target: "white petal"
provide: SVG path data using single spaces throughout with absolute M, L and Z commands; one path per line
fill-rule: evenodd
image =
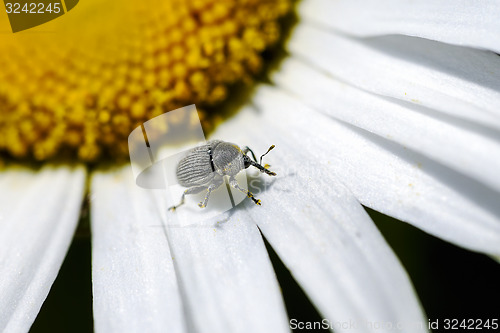
M 494 138 L 463 127 L 455 125 L 445 119 L 435 118 L 432 112 L 424 108 L 386 98 L 363 91 L 331 78 L 303 63 L 293 59 L 289 59 L 283 65 L 279 72 L 274 75 L 275 81 L 319 111 L 356 126 L 367 130 L 389 140 L 394 141 L 477 180 L 500 192 L 500 179 L 498 175 L 500 168 L 500 159 L 495 157 L 500 156 L 500 132 Z
M 172 259 L 156 207 L 149 194 L 135 185 L 130 167 L 113 172 L 93 173 L 91 185 L 92 261 L 93 296 L 94 325 L 96 332 L 185 332 L 185 320 Z
M 191 331 L 222 332 L 288 332 L 287 317 L 277 281 L 260 233 L 254 223 L 246 218 L 232 218 L 233 210 L 203 223 L 184 227 L 176 227 L 178 224 L 167 209 L 166 201 L 157 196 L 167 227 L 167 232 L 179 277 Z
M 365 36 L 388 34 L 402 34 L 427 38 L 449 43 L 488 49 L 500 53 L 500 22 L 497 17 L 500 10 L 500 2 L 493 0 L 474 1 L 462 0 L 442 0 L 438 1 L 428 0 L 415 1 L 409 0 L 381 0 L 377 1 L 345 0 L 309 0 L 300 2 L 297 12 L 306 19 L 326 25 L 350 34 Z
M 116 177 L 100 175 L 94 177 L 93 185 L 99 195 L 94 200 L 93 221 L 99 227 L 93 229 L 95 246 L 94 251 L 94 309 L 97 327 L 103 331 L 136 331 L 143 330 L 164 331 L 166 326 L 175 331 L 182 330 L 216 332 L 287 332 L 286 315 L 275 276 L 258 229 L 254 224 L 242 221 L 181 227 L 175 222 L 173 212 L 167 212 L 164 192 L 143 190 L 136 186 L 128 166 Z M 179 294 L 182 305 L 183 313 L 179 315 Z M 156 203 L 163 207 L 159 213 Z M 174 271 L 178 287 L 175 288 Z M 108 200 L 100 201 L 108 195 Z
M 474 124 L 463 124 L 474 129 L 485 132 L 490 128 L 500 130 L 500 58 L 495 53 L 448 45 L 423 39 L 401 36 L 389 36 L 366 39 L 351 38 L 329 31 L 301 24 L 295 30 L 287 47 L 292 53 L 340 80 L 374 93 L 399 99 L 416 105 L 431 108 L 426 112 L 449 119 L 446 115 L 467 120 Z M 475 124 L 483 125 L 476 129 Z
M 71 242 L 78 220 L 85 184 L 85 170 L 81 167 L 74 168 L 49 166 L 37 171 L 21 168 L 10 168 L 2 172 L 0 204 L 0 332 L 24 332 L 28 331 L 40 309 L 56 277 Z
M 427 331 L 409 324 L 421 323 L 426 325 L 416 297 L 407 276 L 398 260 L 362 207 L 349 190 L 332 175 L 326 165 L 315 162 L 311 169 L 308 146 L 315 141 L 311 136 L 303 138 L 303 142 L 289 141 L 289 136 L 272 125 L 278 122 L 288 123 L 285 116 L 276 117 L 271 125 L 266 116 L 258 116 L 249 109 L 241 112 L 236 118 L 221 126 L 214 136 L 242 144 L 251 144 L 256 151 L 264 151 L 272 143 L 277 146 L 266 158 L 272 165 L 271 170 L 278 172 L 278 177 L 258 176 L 250 181 L 254 188 L 253 192 L 262 202 L 262 207 L 256 206 L 249 200 L 243 205 L 246 209 L 238 209 L 231 218 L 245 220 L 250 216 L 257 224 L 285 264 L 324 317 L 333 322 L 357 322 L 359 328 L 355 330 L 348 326 L 333 327 L 336 332 L 372 332 L 362 325 L 367 322 L 402 323 L 406 332 L 418 332 Z M 392 331 L 382 328 L 376 331 Z
M 381 212 L 412 224 L 434 235 L 469 249 L 490 254 L 500 255 L 500 194 L 420 154 L 365 131 L 324 116 L 304 105 L 298 100 L 270 88 L 265 87 L 260 89 L 254 99 L 265 117 L 262 121 L 272 123 L 273 127 L 265 128 L 266 132 L 274 131 L 281 134 L 283 139 L 308 153 L 310 158 L 302 159 L 304 166 L 302 173 L 314 172 L 310 165 L 325 163 L 334 175 L 350 189 L 362 204 Z M 321 181 L 312 173 L 311 180 Z

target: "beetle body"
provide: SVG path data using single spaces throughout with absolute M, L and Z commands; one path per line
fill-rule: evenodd
M 203 185 L 209 183 L 215 176 L 214 170 L 211 166 L 213 162 L 213 149 L 218 145 L 219 141 L 212 141 L 207 144 L 191 149 L 185 157 L 178 164 L 176 172 L 177 179 L 180 185 L 185 187 L 189 187 Z
M 180 185 L 187 188 L 182 195 L 181 202 L 177 205 L 169 209 L 174 210 L 184 203 L 186 194 L 196 194 L 206 189 L 207 193 L 204 201 L 200 202 L 199 206 L 202 208 L 206 207 L 211 192 L 223 184 L 225 175 L 229 177 L 229 185 L 244 193 L 257 204 L 260 205 L 260 200 L 256 199 L 249 191 L 240 187 L 234 177 L 241 171 L 252 165 L 268 175 L 275 176 L 274 172 L 268 170 L 258 163 L 251 149 L 247 147 L 243 150 L 235 144 L 219 140 L 213 140 L 201 146 L 191 149 L 183 159 L 179 163 L 176 170 L 176 176 Z M 254 162 L 247 156 L 247 152 L 251 152 L 254 159 Z M 271 146 L 268 152 L 275 147 Z

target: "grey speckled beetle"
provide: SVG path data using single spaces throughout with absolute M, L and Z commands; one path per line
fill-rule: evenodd
M 238 190 L 244 193 L 258 205 L 262 202 L 255 198 L 252 193 L 245 189 L 240 187 L 237 181 L 234 177 L 242 170 L 252 166 L 271 176 L 276 176 L 276 174 L 261 165 L 262 157 L 275 147 L 273 144 L 266 153 L 261 156 L 258 164 L 254 153 L 249 147 L 245 147 L 242 151 L 238 145 L 220 140 L 213 140 L 204 145 L 191 149 L 186 156 L 179 162 L 176 172 L 177 179 L 180 185 L 188 188 L 184 192 L 178 205 L 170 207 L 169 210 L 174 210 L 184 203 L 186 194 L 195 194 L 205 190 L 207 191 L 204 201 L 199 203 L 200 208 L 206 207 L 209 199 L 210 193 L 224 183 L 224 176 L 229 176 L 229 185 Z M 252 153 L 253 161 L 247 155 L 248 151 Z

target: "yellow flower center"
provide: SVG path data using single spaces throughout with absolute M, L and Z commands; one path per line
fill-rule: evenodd
M 261 52 L 279 39 L 278 19 L 290 11 L 290 0 L 165 0 L 161 1 L 137 0 L 104 1 L 99 0 L 84 0 L 65 15 L 31 30 L 11 34 L 7 14 L 0 15 L 0 152 L 16 158 L 32 158 L 45 160 L 62 155 L 76 156 L 83 161 L 93 161 L 101 156 L 122 157 L 128 156 L 127 137 L 133 129 L 148 119 L 177 108 L 194 103 L 203 110 L 210 110 L 226 99 L 229 86 L 239 82 L 248 82 L 262 67 Z M 201 118 L 209 118 L 205 112 Z

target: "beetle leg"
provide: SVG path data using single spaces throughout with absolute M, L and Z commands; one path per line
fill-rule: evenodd
M 223 183 L 223 179 L 221 178 L 219 179 L 214 179 L 214 183 L 211 184 L 207 187 L 205 187 L 207 191 L 204 201 L 201 202 L 197 205 L 201 208 L 205 208 L 207 205 L 211 192 L 219 187 Z
M 255 204 L 260 205 L 261 205 L 261 200 L 255 198 L 251 192 L 239 186 L 238 182 L 237 181 L 234 177 L 230 177 L 229 182 L 230 186 L 242 192 L 248 196 L 246 197 L 248 197 L 253 200 Z
M 208 186 L 199 186 L 195 187 L 189 188 L 183 192 L 180 203 L 176 205 L 169 208 L 167 209 L 173 211 L 174 211 L 180 206 L 184 204 L 185 200 L 185 196 L 188 194 L 196 194 L 208 188 L 206 187 Z

